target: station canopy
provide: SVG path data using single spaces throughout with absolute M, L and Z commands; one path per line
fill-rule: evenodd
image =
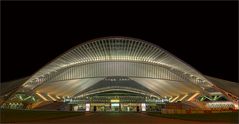
M 23 84 L 18 90 L 20 92 L 32 91 L 36 93 L 45 93 L 50 94 L 53 96 L 67 96 L 76 97 L 89 95 L 106 91 L 125 91 L 138 93 L 160 97 L 174 97 L 206 92 L 208 89 L 212 89 L 214 85 L 198 71 L 186 63 L 155 44 L 139 39 L 127 37 L 104 37 L 102 38 L 94 39 L 78 45 L 67 51 L 47 64 L 31 76 Z

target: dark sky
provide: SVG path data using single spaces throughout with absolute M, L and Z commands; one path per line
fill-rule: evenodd
M 2 2 L 2 15 L 1 19 L 2 23 L 1 55 L 2 59 L 1 63 L 2 81 L 12 80 L 31 75 L 47 63 L 70 48 L 78 44 L 91 39 L 106 36 L 110 36 L 114 35 L 127 36 L 138 38 L 154 43 L 160 46 L 186 62 L 204 74 L 232 81 L 237 81 L 238 59 L 238 11 L 237 2 L 80 2 L 76 3 L 54 2 L 41 3 L 35 2 L 28 3 L 24 2 Z

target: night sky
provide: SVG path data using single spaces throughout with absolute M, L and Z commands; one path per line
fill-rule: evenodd
M 237 2 L 68 2 L 49 2 L 45 3 L 33 2 L 29 3 L 23 2 L 2 2 L 2 15 L 1 19 L 2 23 L 1 55 L 1 78 L 2 82 L 29 76 L 53 59 L 67 50 L 82 42 L 96 38 L 106 36 L 126 36 L 138 38 L 157 44 L 192 66 L 204 74 L 215 77 L 232 81 L 237 81 L 238 69 L 238 12 Z

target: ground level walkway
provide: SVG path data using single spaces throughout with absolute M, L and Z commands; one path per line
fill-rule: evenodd
M 39 123 L 43 124 L 48 123 L 67 124 L 229 124 L 231 123 L 226 123 L 212 122 L 192 121 L 176 119 L 172 119 L 160 117 L 151 116 L 143 113 L 85 113 L 82 115 L 71 117 L 60 118 L 54 119 L 45 120 L 34 122 L 26 122 L 29 123 L 35 123 L 33 124 Z

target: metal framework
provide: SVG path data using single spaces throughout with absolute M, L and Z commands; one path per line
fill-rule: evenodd
M 214 85 L 209 81 L 198 71 L 160 47 L 148 42 L 138 39 L 126 37 L 103 37 L 105 38 L 94 39 L 79 45 L 67 51 L 43 67 L 30 77 L 22 86 L 19 90 L 31 90 L 37 92 L 45 92 L 45 93 L 63 96 L 69 95 L 74 96 L 80 92 L 94 85 L 105 78 L 112 76 L 124 76 L 129 78 L 141 85 L 162 96 L 175 96 L 180 95 L 184 96 L 188 93 L 193 93 L 201 91 L 204 89 L 210 88 Z

